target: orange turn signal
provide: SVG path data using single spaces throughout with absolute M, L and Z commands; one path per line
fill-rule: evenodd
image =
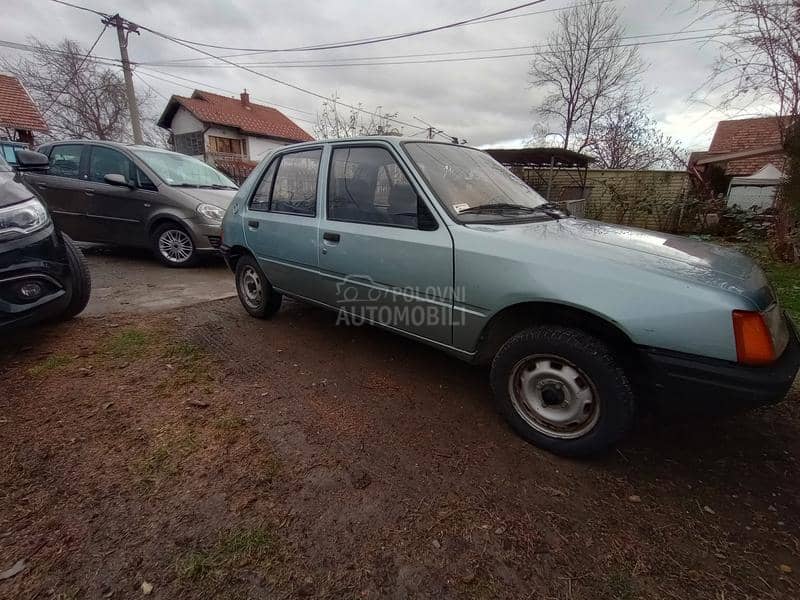
M 767 326 L 761 314 L 757 312 L 734 310 L 732 314 L 738 362 L 751 365 L 761 365 L 773 362 L 776 358 L 771 335 Z

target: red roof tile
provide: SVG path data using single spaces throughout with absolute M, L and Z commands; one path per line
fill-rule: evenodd
M 48 127 L 39 110 L 19 80 L 10 75 L 0 74 L 0 126 L 15 129 L 39 131 L 47 131 Z
M 202 122 L 235 128 L 245 133 L 261 136 L 273 137 L 297 142 L 314 140 L 314 138 L 279 111 L 273 108 L 249 102 L 245 105 L 240 98 L 231 98 L 196 89 L 191 97 L 173 96 L 159 121 L 160 126 L 169 127 L 176 108 L 174 102 L 184 107 Z
M 711 153 L 723 153 L 739 152 L 781 145 L 780 122 L 778 117 L 755 118 L 719 121 L 709 149 Z M 733 160 L 728 162 L 726 172 L 730 175 L 750 175 L 771 163 L 781 170 L 784 158 L 781 153 Z

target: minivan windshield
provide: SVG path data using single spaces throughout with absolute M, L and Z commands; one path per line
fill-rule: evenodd
M 408 142 L 403 145 L 414 162 L 446 209 L 458 220 L 474 222 L 479 221 L 485 222 L 532 217 L 552 216 L 548 203 L 535 191 L 487 154 L 477 149 L 449 144 L 425 142 Z
M 192 187 L 222 189 L 237 189 L 236 184 L 214 168 L 199 160 L 192 157 L 172 152 L 155 150 L 131 149 L 133 153 L 143 160 L 167 185 L 179 187 Z

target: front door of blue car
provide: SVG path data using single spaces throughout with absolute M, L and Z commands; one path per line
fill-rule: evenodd
M 246 209 L 243 220 L 248 245 L 255 255 L 264 273 L 276 289 L 314 300 L 319 289 L 317 281 L 318 265 L 317 238 L 318 225 L 317 214 L 317 183 L 322 152 L 320 147 L 291 153 L 281 154 L 273 159 L 261 179 Z
M 318 235 L 319 260 L 323 301 L 356 321 L 374 322 L 444 344 L 452 342 L 453 263 L 452 240 L 446 227 L 438 222 L 390 147 L 375 142 L 332 146 L 326 181 L 325 206 Z

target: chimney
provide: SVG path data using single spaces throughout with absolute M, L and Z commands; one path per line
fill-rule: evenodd
M 245 88 L 244 90 L 240 95 L 241 102 L 243 106 L 248 107 L 249 107 L 250 103 L 250 98 L 249 94 Z

